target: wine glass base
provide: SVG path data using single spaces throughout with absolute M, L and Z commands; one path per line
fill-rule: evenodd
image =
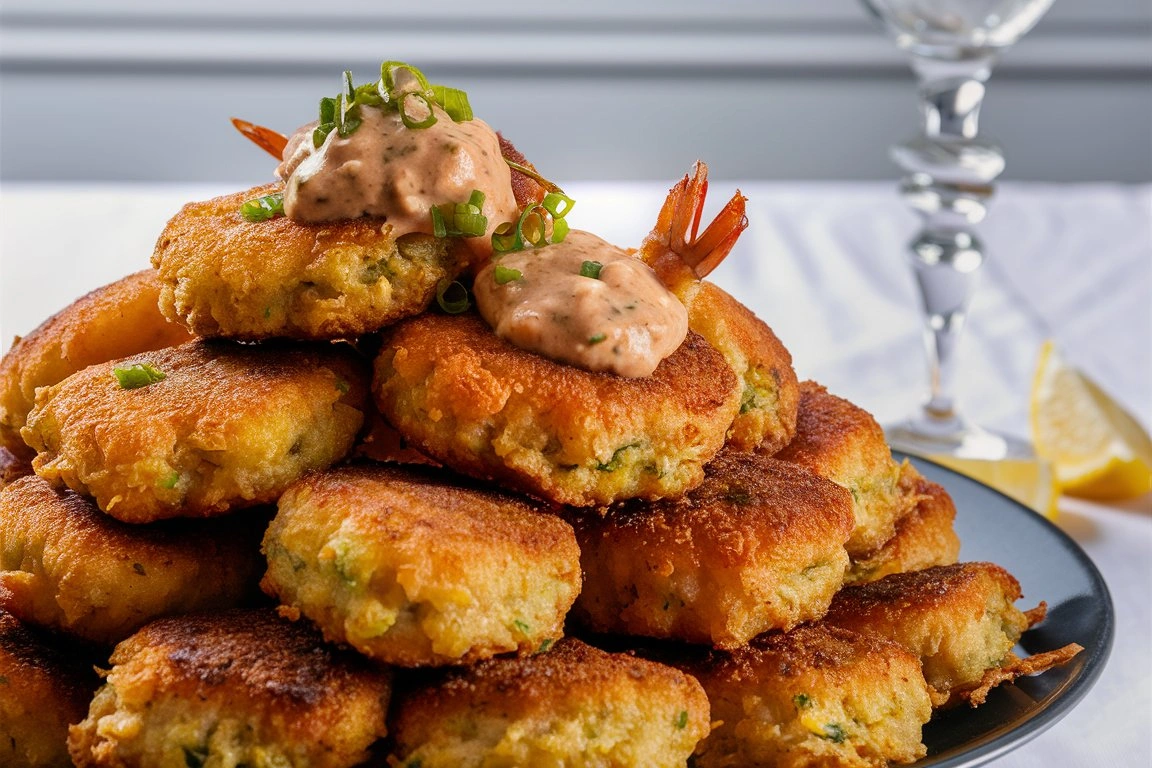
M 884 430 L 887 441 L 892 448 L 910 454 L 927 458 L 935 456 L 988 460 L 998 460 L 1012 458 L 1031 458 L 1035 455 L 1030 443 L 1019 438 L 985 429 L 959 418 L 935 419 L 921 415 L 917 415 L 895 424 L 885 426 Z

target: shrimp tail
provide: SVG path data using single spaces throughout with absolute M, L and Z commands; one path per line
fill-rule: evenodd
M 678 294 L 690 283 L 703 279 L 722 262 L 748 224 L 746 213 L 746 198 L 738 190 L 701 234 L 699 228 L 708 187 L 706 163 L 697 160 L 691 171 L 672 187 L 658 215 L 656 224 L 640 246 L 640 256 L 657 274 L 669 289 Z
M 232 118 L 231 122 L 238 131 L 255 144 L 263 149 L 278 160 L 282 160 L 284 149 L 289 139 L 279 132 L 238 118 Z

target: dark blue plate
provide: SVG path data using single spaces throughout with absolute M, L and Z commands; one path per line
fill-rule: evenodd
M 984 706 L 974 709 L 964 706 L 938 713 L 924 729 L 923 737 L 929 754 L 913 768 L 968 768 L 985 764 L 1018 747 L 1050 727 L 1074 707 L 1097 680 L 1107 660 L 1113 640 L 1115 620 L 1111 598 L 1101 574 L 1080 547 L 1060 529 L 1025 506 L 979 482 L 924 459 L 908 457 L 925 477 L 947 488 L 957 507 L 956 530 L 961 542 L 960 561 L 988 561 L 1001 565 L 1019 580 L 1025 598 L 1017 604 L 1026 610 L 1044 600 L 1048 605 L 1047 619 L 1023 635 L 1016 653 L 1022 655 L 1050 651 L 1075 641 L 1086 649 L 1067 664 L 992 690 Z

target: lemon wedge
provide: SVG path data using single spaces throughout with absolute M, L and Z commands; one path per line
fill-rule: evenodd
M 990 486 L 1050 519 L 1054 519 L 1057 514 L 1059 491 L 1051 465 L 1042 459 L 1012 459 L 990 460 L 959 458 L 948 456 L 929 456 L 930 460 L 980 481 Z
M 1134 498 L 1152 491 L 1152 439 L 1137 421 L 1083 373 L 1064 362 L 1052 341 L 1047 341 L 1042 347 L 1033 382 L 1031 397 L 1031 423 L 1036 454 L 1052 462 L 1060 489 L 1068 495 L 1101 500 L 1117 500 Z

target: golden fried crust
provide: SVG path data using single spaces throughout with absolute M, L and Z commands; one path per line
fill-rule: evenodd
M 824 621 L 830 624 L 892 640 L 921 657 L 924 673 L 938 704 L 948 699 L 951 694 L 976 686 L 986 672 L 1010 661 L 1010 651 L 1030 621 L 1013 603 L 1022 596 L 1018 581 L 1002 568 L 992 563 L 961 563 L 890 575 L 873 582 L 846 587 L 837 594 Z
M 955 506 L 948 492 L 941 486 L 922 477 L 910 463 L 905 462 L 901 469 L 900 490 L 914 500 L 915 506 L 896 522 L 894 536 L 870 555 L 855 560 L 846 579 L 850 582 L 874 581 L 890 574 L 924 569 L 939 565 L 949 565 L 956 562 L 960 551 L 960 541 L 954 529 Z
M 21 478 L 0 492 L 0 607 L 24 621 L 110 645 L 128 636 L 143 624 L 159 616 L 199 610 L 230 608 L 255 599 L 263 562 L 259 554 L 259 542 L 266 516 L 252 515 L 221 520 L 209 527 L 199 521 L 179 521 L 149 526 L 132 526 L 104 516 L 91 501 L 69 490 L 57 490 L 37 476 Z
M 68 725 L 84 718 L 90 700 L 99 683 L 88 656 L 88 650 L 68 646 L 62 639 L 32 630 L 8 613 L 0 611 L 0 763 L 8 768 L 41 768 L 71 765 L 66 744 Z
M 71 374 L 88 366 L 138 353 L 182 344 L 192 338 L 186 329 L 165 319 L 157 307 L 161 286 L 154 270 L 147 269 L 91 292 L 51 317 L 26 336 L 18 340 L 0 361 L 0 444 L 19 458 L 30 461 L 35 454 L 19 435 L 34 402 L 36 388 L 56 384 Z
M 70 729 L 69 748 L 77 766 L 109 766 L 159 764 L 191 755 L 210 765 L 227 757 L 236 763 L 344 768 L 366 759 L 368 746 L 384 735 L 386 710 L 391 691 L 390 674 L 354 654 L 327 646 L 310 626 L 281 619 L 270 609 L 184 616 L 155 621 L 115 647 L 105 685 L 94 699 L 87 719 Z
M 362 423 L 367 390 L 366 365 L 345 345 L 238 345 L 226 342 L 197 342 L 89 367 L 50 388 L 41 389 L 22 435 L 39 452 L 33 467 L 40 476 L 94 496 L 101 510 L 125 522 L 147 522 L 161 518 L 214 516 L 237 508 L 275 501 L 284 488 L 308 470 L 326 467 L 347 454 Z M 147 362 L 167 377 L 146 387 L 123 389 L 113 370 Z
M 750 310 L 716 285 L 702 280 L 689 305 L 689 327 L 724 355 L 742 385 L 740 409 L 728 432 L 727 445 L 737 450 L 749 451 L 756 449 L 771 455 L 791 441 L 795 433 L 799 400 L 799 389 L 790 354 L 771 329 Z
M 0 489 L 20 478 L 33 473 L 31 462 L 31 458 L 18 457 L 5 447 L 0 446 Z
M 270 567 L 263 585 L 290 609 L 315 621 L 331 641 L 346 643 L 379 661 L 406 666 L 460 664 L 511 651 L 532 652 L 562 636 L 564 618 L 580 588 L 580 555 L 573 532 L 566 523 L 509 494 L 473 487 L 447 472 L 409 467 L 359 466 L 312 474 L 287 490 L 263 543 Z
M 696 679 L 673 668 L 626 654 L 609 654 L 568 637 L 558 642 L 551 651 L 528 657 L 492 659 L 419 687 L 402 697 L 395 710 L 393 764 L 426 768 L 470 768 L 483 765 L 524 765 L 683 766 L 697 742 L 709 732 L 708 702 Z
M 892 762 L 909 763 L 925 755 L 920 730 L 932 715 L 929 694 L 917 657 L 894 643 L 832 627 L 806 624 L 787 633 L 769 633 L 730 653 L 714 653 L 704 662 L 691 662 L 686 668 L 700 680 L 709 697 L 716 729 L 697 749 L 696 764 L 704 768 L 763 765 L 797 768 L 804 766 L 844 766 L 848 768 L 880 768 Z
M 881 427 L 869 413 L 846 400 L 828 393 L 824 387 L 811 381 L 800 383 L 800 401 L 796 434 L 792 441 L 775 455 L 778 459 L 800 464 L 849 489 L 854 499 L 856 526 L 846 546 L 851 558 L 866 557 L 894 535 L 896 521 L 910 510 L 914 503 L 899 490 L 900 466 L 893 459 Z
M 245 202 L 283 189 L 278 183 L 187 205 L 171 220 L 159 238 L 152 259 L 164 285 L 159 305 L 168 317 L 180 320 L 200 336 L 224 336 L 248 340 L 275 337 L 322 339 L 355 337 L 424 310 L 434 297 L 438 283 L 460 274 L 468 264 L 469 252 L 457 239 L 410 233 L 397 239 L 384 219 L 366 218 L 316 224 L 299 223 L 282 216 L 261 222 L 247 222 L 239 212 Z
M 650 504 L 631 503 L 612 508 L 603 517 L 586 513 L 570 515 L 577 533 L 586 580 L 573 614 L 594 631 L 643 635 L 734 648 L 768 629 L 785 628 L 822 616 L 842 580 L 849 560 L 843 546 L 853 526 L 851 499 L 848 491 L 804 468 L 760 455 L 724 450 L 707 466 L 704 483 L 681 499 Z
M 439 462 L 465 474 L 493 480 L 555 502 L 581 506 L 601 505 L 628 498 L 652 499 L 680 495 L 702 482 L 704 465 L 719 450 L 739 406 L 740 387 L 723 357 L 694 332 L 649 378 L 627 378 L 582 370 L 522 350 L 497 337 L 479 316 L 428 314 L 402 322 L 388 332 L 376 362 L 374 387 L 380 412 L 413 444 Z

